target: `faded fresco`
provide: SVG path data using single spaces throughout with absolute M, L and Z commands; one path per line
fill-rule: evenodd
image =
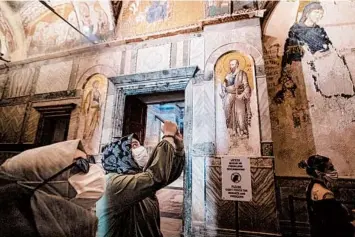
M 15 51 L 17 46 L 16 43 L 14 35 L 10 26 L 4 16 L 2 12 L 0 10 L 0 53 L 3 55 L 0 55 L 6 59 L 9 59 L 9 55 Z
M 333 46 L 332 42 L 324 28 L 318 25 L 319 21 L 323 19 L 324 13 L 323 6 L 318 2 L 311 2 L 305 6 L 302 12 L 300 20 L 291 27 L 289 31 L 289 36 L 284 47 L 284 56 L 282 62 L 282 72 L 283 74 L 292 63 L 293 62 L 304 60 L 312 72 L 312 77 L 314 81 L 315 90 L 328 99 L 333 96 L 341 96 L 350 97 L 355 95 L 355 87 L 353 82 L 347 65 L 344 58 L 337 49 Z
M 24 8 L 21 13 L 24 18 L 23 24 L 28 41 L 29 55 L 49 53 L 72 48 L 88 43 L 87 39 L 86 39 L 53 13 L 49 11 L 45 11 L 41 8 L 35 8 L 30 4 L 28 8 Z M 108 38 L 113 30 L 113 25 L 112 12 L 110 11 L 109 2 L 93 1 L 86 2 L 78 1 L 73 1 L 73 3 L 65 3 L 53 7 L 58 13 L 74 26 L 78 28 L 92 41 L 100 41 Z
M 162 32 L 179 28 L 187 27 L 191 25 L 196 25 L 198 21 L 204 18 L 204 5 L 203 1 L 188 1 L 190 2 L 182 1 L 140 1 L 136 0 L 132 1 L 123 2 L 122 12 L 118 21 L 117 34 L 119 38 L 128 38 Z
M 86 84 L 84 89 L 83 100 L 81 106 L 81 113 L 80 132 L 81 132 L 85 149 L 88 154 L 98 154 L 99 145 L 100 141 L 102 126 L 105 104 L 107 89 L 107 78 L 98 74 L 91 77 Z
M 296 175 L 301 173 L 297 167 L 297 162 L 300 158 L 304 158 L 316 153 L 331 157 L 338 169 L 340 174 L 348 176 L 354 175 L 354 167 L 349 166 L 351 159 L 348 154 L 354 154 L 354 146 L 349 146 L 355 138 L 355 126 L 353 122 L 355 117 L 354 96 L 355 92 L 353 67 L 355 54 L 349 49 L 355 46 L 355 41 L 352 36 L 355 31 L 349 22 L 353 22 L 350 11 L 351 7 L 349 2 L 325 3 L 308 2 L 300 2 L 296 13 L 289 12 L 290 17 L 295 16 L 296 21 L 288 27 L 288 32 L 268 35 L 264 38 L 264 55 L 270 101 L 270 111 L 272 126 L 272 135 L 274 143 L 276 174 L 281 175 Z M 339 16 L 336 21 L 332 16 Z M 285 28 L 280 23 L 280 29 Z M 280 22 L 287 22 L 286 18 Z M 337 12 L 342 12 L 341 17 Z M 281 38 L 283 34 L 287 38 Z
M 79 26 L 83 33 L 93 41 L 97 41 L 106 40 L 110 36 L 110 32 L 112 32 L 114 27 L 112 13 L 110 5 L 110 1 L 73 1 L 74 6 L 79 20 Z
M 233 13 L 243 13 L 251 11 L 257 10 L 257 1 L 253 0 L 244 0 L 242 1 L 232 1 L 233 3 Z
M 227 0 L 209 0 L 205 2 L 206 13 L 206 17 L 211 17 L 224 15 L 226 14 L 230 14 L 231 10 L 231 1 Z
M 217 133 L 219 137 L 216 138 L 217 144 L 217 153 L 220 155 L 255 155 L 259 154 L 260 150 L 260 141 L 257 106 L 257 100 L 254 79 L 253 62 L 249 57 L 238 52 L 232 52 L 221 57 L 217 62 L 215 66 L 216 96 L 217 115 L 216 119 L 217 123 Z

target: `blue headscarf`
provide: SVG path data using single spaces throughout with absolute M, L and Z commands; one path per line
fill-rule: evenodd
M 132 138 L 134 137 L 134 133 L 121 138 L 117 141 L 111 143 L 103 148 L 103 153 L 102 164 L 107 174 L 108 173 L 129 174 L 134 174 L 142 171 L 141 169 L 133 158 L 132 155 L 131 148 Z

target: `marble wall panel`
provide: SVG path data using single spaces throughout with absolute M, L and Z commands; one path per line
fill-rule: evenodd
M 0 116 L 1 114 L 0 122 L 0 143 L 18 143 L 21 135 L 21 130 L 25 114 L 26 106 L 27 105 L 15 105 L 17 106 L 0 107 Z
M 122 52 L 120 51 L 115 51 L 86 57 L 78 58 L 79 64 L 77 71 L 74 75 L 76 79 L 76 88 L 82 89 L 88 78 L 97 73 L 99 73 L 107 77 L 112 77 L 116 76 L 120 74 L 120 68 L 121 64 Z
M 273 165 L 272 158 L 250 158 L 251 164 L 252 191 L 253 197 L 251 202 L 239 202 L 238 213 L 240 230 L 269 233 L 278 233 L 279 229 L 277 213 L 275 186 L 273 171 Z M 235 204 L 234 202 L 221 199 L 221 177 L 222 173 L 220 163 L 221 158 L 211 158 L 206 161 L 206 224 L 221 228 L 233 229 L 235 226 Z
M 67 61 L 65 62 L 60 62 L 58 63 L 45 65 L 40 68 L 39 76 L 37 81 L 35 93 L 39 94 L 40 93 L 46 93 L 51 92 L 68 90 L 68 86 L 70 78 L 72 67 L 72 61 Z
M 212 153 L 214 154 L 215 131 L 214 120 L 215 122 L 214 93 L 214 88 L 213 81 L 204 81 L 193 85 L 193 124 L 192 143 L 194 146 L 194 155 L 209 155 Z
M 6 74 L 1 74 L 0 77 L 0 99 L 1 99 L 4 93 L 5 88 L 8 77 L 8 75 Z
M 20 69 L 12 71 L 9 72 L 9 81 L 7 84 L 5 91 L 4 98 L 9 98 L 23 96 L 29 95 L 32 87 L 36 69 L 34 68 L 23 68 L 25 69 Z
M 235 229 L 235 202 L 231 201 L 223 200 L 221 197 L 222 193 L 221 174 L 221 166 L 206 166 L 206 196 L 205 211 L 206 225 L 210 227 L 215 227 L 227 229 Z
M 32 108 L 30 111 L 28 116 L 29 116 L 26 123 L 23 138 L 23 143 L 28 143 L 32 144 L 35 143 L 36 135 L 38 127 L 38 125 L 40 117 L 40 113 L 36 110 Z
M 164 45 L 163 45 L 152 47 L 141 49 L 138 50 L 137 61 L 137 66 L 136 71 L 137 73 L 148 72 L 157 71 L 167 69 L 169 69 L 170 65 L 171 44 L 166 44 Z
M 205 57 L 204 56 L 204 38 L 202 37 L 197 37 L 199 38 L 194 38 L 190 40 L 190 48 L 189 46 L 190 52 L 189 65 L 193 65 L 193 66 L 197 65 L 198 66 L 200 70 L 204 70 Z
M 253 45 L 254 48 L 259 51 L 262 51 L 261 40 L 260 24 L 258 19 L 249 19 L 240 21 L 222 24 L 210 26 L 206 26 L 203 34 L 205 39 L 205 49 L 206 61 L 213 51 L 214 51 L 221 46 L 229 43 L 236 42 Z
M 178 43 L 177 41 L 177 45 L 176 48 L 177 46 L 176 61 L 176 68 L 183 67 L 183 49 L 184 41 L 179 41 Z
M 195 222 L 203 222 L 205 217 L 204 218 L 205 208 L 205 181 L 204 183 L 205 177 L 205 158 L 203 157 L 193 157 L 192 160 L 192 171 L 193 169 L 192 178 L 192 189 L 193 187 L 192 194 L 192 221 Z

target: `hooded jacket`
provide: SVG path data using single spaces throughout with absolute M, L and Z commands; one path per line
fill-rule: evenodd
M 153 152 L 144 169 L 142 171 L 132 157 L 130 147 L 132 135 L 121 139 L 107 147 L 104 153 L 103 164 L 108 173 L 106 177 L 107 182 L 106 191 L 104 195 L 97 204 L 96 209 L 99 220 L 98 233 L 98 237 L 161 237 L 159 205 L 155 192 L 168 185 L 177 179 L 181 175 L 185 161 L 185 157 L 183 151 L 177 152 L 174 147 L 172 142 L 164 140 L 159 143 Z

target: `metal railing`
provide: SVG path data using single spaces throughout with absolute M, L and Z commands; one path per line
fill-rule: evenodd
M 302 201 L 306 202 L 307 200 L 306 198 L 296 197 L 292 195 L 289 195 L 288 198 L 289 209 L 291 226 L 291 236 L 293 237 L 297 237 L 296 219 L 295 211 L 294 206 L 294 201 Z M 355 201 L 341 201 L 339 202 L 343 204 L 347 204 L 354 205 L 355 207 Z M 308 212 L 307 210 L 307 214 L 308 216 Z

